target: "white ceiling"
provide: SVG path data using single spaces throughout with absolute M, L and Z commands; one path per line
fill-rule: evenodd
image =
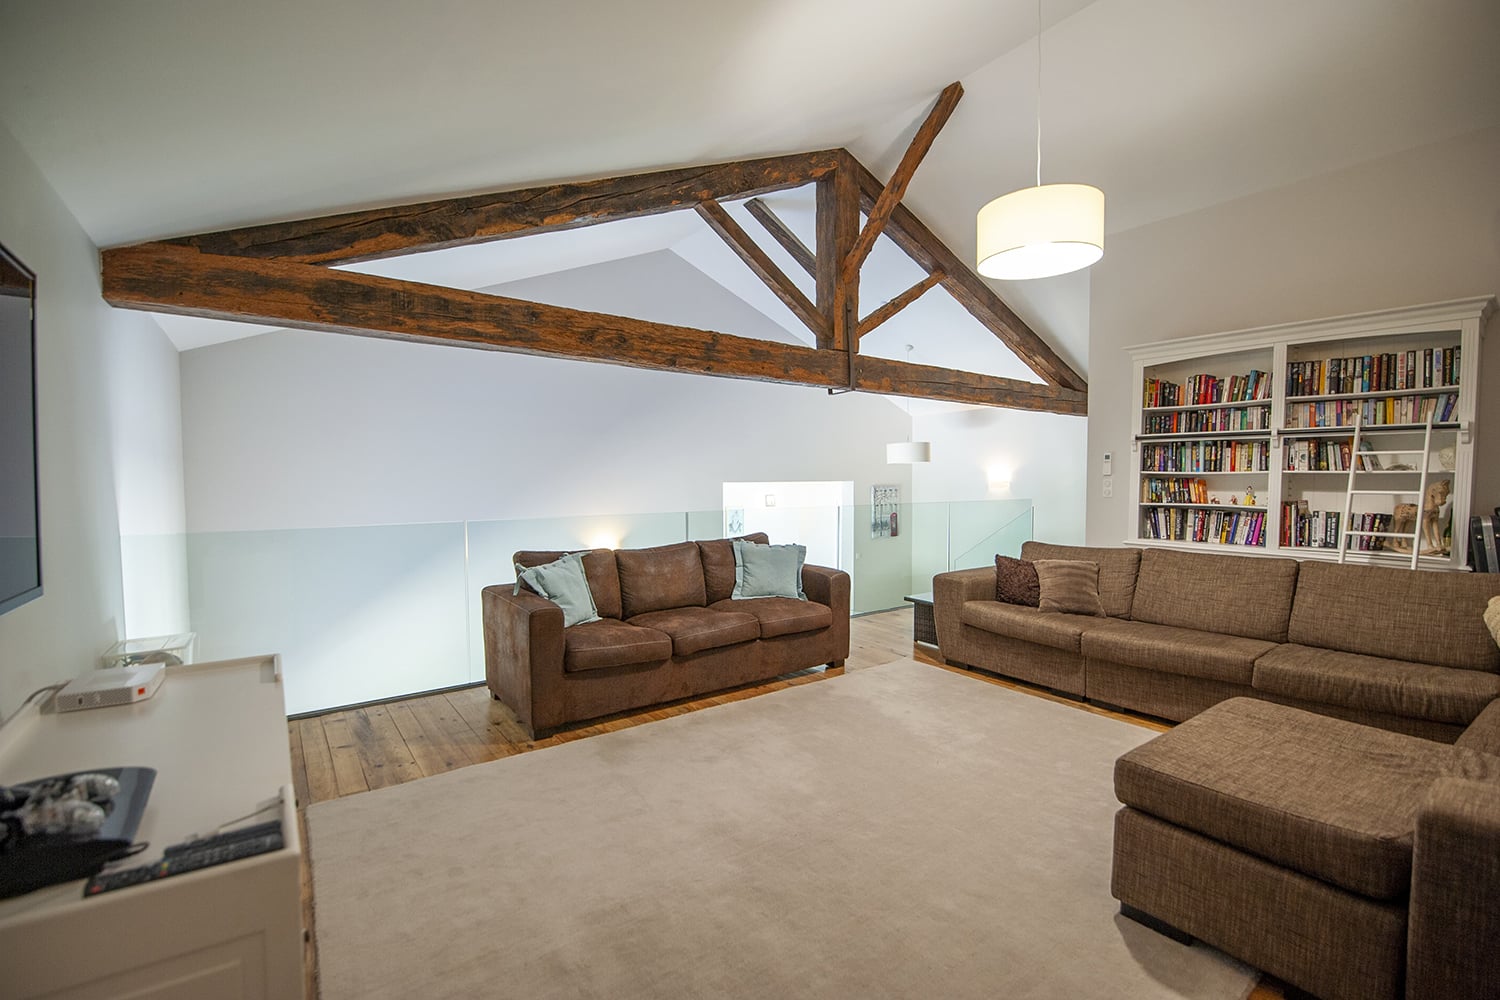
M 677 0 L 511 0 L 6 0 L 0 44 L 0 116 L 97 243 L 107 245 L 415 199 L 846 145 L 879 176 L 888 175 L 940 88 L 961 79 L 967 94 L 918 172 L 905 200 L 964 259 L 973 256 L 973 214 L 987 199 L 1033 181 L 1036 79 L 1035 4 L 998 0 L 754 0 L 708 5 Z M 1500 1 L 1479 0 L 1043 0 L 1043 179 L 1093 182 L 1106 190 L 1111 233 L 1500 123 Z M 693 216 L 677 215 L 436 254 L 388 265 L 435 282 L 475 288 L 668 247 L 801 337 L 798 324 Z M 893 358 L 917 342 L 913 360 L 1029 377 L 989 339 L 955 331 L 967 321 L 932 292 L 863 348 Z M 1087 277 L 996 287 L 1078 369 L 1087 370 Z M 912 281 L 897 251 L 885 244 L 867 267 L 861 299 L 868 310 Z M 164 322 L 182 348 L 243 333 L 238 325 Z M 768 200 L 811 243 L 810 201 L 791 191 Z

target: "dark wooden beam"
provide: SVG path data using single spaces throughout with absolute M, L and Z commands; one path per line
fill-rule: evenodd
M 822 344 L 829 336 L 829 321 L 806 296 L 780 269 L 717 201 L 706 201 L 698 204 L 697 209 L 700 216 L 771 290 L 812 332 L 816 343 Z
M 916 133 L 888 182 L 884 186 L 867 214 L 866 223 L 855 245 L 842 265 L 848 280 L 853 280 L 902 199 L 916 170 L 956 107 L 963 94 L 961 83 L 953 82 L 941 92 L 934 107 Z
M 861 338 L 894 316 L 943 280 L 946 275 L 939 269 L 933 272 L 921 281 L 904 291 L 875 310 L 859 322 L 857 335 Z
M 707 199 L 733 199 L 797 187 L 832 173 L 841 151 L 822 151 L 444 199 L 183 237 L 170 241 L 209 253 L 322 264 L 338 264 L 483 242 L 539 232 L 564 230 L 691 207 Z
M 752 198 L 745 203 L 746 209 L 809 275 L 816 277 L 815 255 L 788 226 L 759 198 Z
M 939 269 L 946 275 L 941 286 L 972 315 L 990 330 L 1034 371 L 1049 383 L 1086 392 L 1088 383 L 1076 372 L 1039 336 L 1028 327 L 980 277 L 971 270 L 905 205 L 897 205 L 887 226 L 887 235 L 922 268 L 930 273 Z M 862 203 L 869 211 L 884 189 L 878 179 L 850 155 L 847 160 L 858 179 Z M 841 172 L 846 161 L 841 159 Z
M 297 263 L 207 254 L 180 245 L 155 243 L 106 250 L 102 254 L 104 299 L 115 307 L 624 365 L 650 369 L 837 388 L 850 381 L 845 353 L 749 338 Z M 1083 394 L 1043 385 L 859 356 L 855 376 L 856 387 L 875 392 L 1066 413 L 1082 412 Z
M 859 390 L 886 394 L 1075 415 L 1087 414 L 1087 393 L 1062 387 L 860 355 L 856 359 L 856 386 Z
M 845 278 L 841 265 L 851 251 L 859 231 L 859 190 L 851 156 L 846 151 L 839 151 L 840 168 L 818 182 L 816 190 L 816 246 L 815 271 L 817 306 L 830 320 L 830 339 L 819 346 L 851 353 L 857 350 L 858 300 L 858 283 Z M 853 385 L 852 361 L 849 369 L 851 389 Z
M 159 243 L 103 251 L 104 300 L 119 307 L 212 318 L 609 363 L 653 369 L 822 386 L 841 384 L 845 376 L 842 356 L 805 347 L 741 337 L 304 264 L 204 254 L 190 248 Z

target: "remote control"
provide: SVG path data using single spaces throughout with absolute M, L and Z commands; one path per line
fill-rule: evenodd
M 163 852 L 165 857 L 170 858 L 177 854 L 214 848 L 245 839 L 251 839 L 280 831 L 280 820 L 272 820 L 260 824 L 226 832 L 200 839 L 186 841 L 168 846 Z
M 146 865 L 105 873 L 97 873 L 90 878 L 85 888 L 85 897 L 150 881 L 156 878 L 156 865 Z
M 169 847 L 162 860 L 147 865 L 94 875 L 86 885 L 84 893 L 86 897 L 159 879 L 187 873 L 220 864 L 280 849 L 285 845 L 278 821 L 230 835 Z M 251 832 L 262 828 L 260 833 Z

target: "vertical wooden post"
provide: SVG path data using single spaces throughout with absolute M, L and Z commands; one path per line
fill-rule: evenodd
M 858 301 L 858 273 L 846 281 L 842 266 L 859 235 L 859 186 L 855 171 L 846 164 L 847 154 L 841 154 L 839 166 L 828 176 L 818 180 L 816 195 L 816 225 L 817 229 L 815 269 L 817 305 L 830 319 L 828 342 L 817 344 L 821 348 L 851 352 L 857 349 Z

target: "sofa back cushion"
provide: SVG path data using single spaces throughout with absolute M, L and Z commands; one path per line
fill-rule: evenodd
M 614 550 L 601 548 L 583 552 L 583 566 L 597 613 L 602 618 L 620 619 L 622 615 L 620 583 L 618 577 Z M 523 550 L 513 554 L 513 563 L 524 568 L 529 568 L 553 562 L 568 553 L 560 551 Z
M 1286 642 L 1299 568 L 1297 560 L 1283 558 L 1269 559 L 1152 548 L 1143 552 L 1132 611 L 1133 620 L 1276 642 Z
M 1500 650 L 1482 620 L 1489 598 L 1500 593 L 1500 574 L 1431 572 L 1360 565 L 1308 562 L 1302 565 L 1290 622 L 1289 639 L 1292 643 L 1442 666 L 1500 672 Z
M 736 582 L 736 565 L 731 538 L 697 541 L 703 568 L 707 605 L 730 599 Z M 740 540 L 749 541 L 759 544 L 769 544 L 769 537 L 763 531 L 735 537 Z
M 1131 618 L 1138 569 L 1141 555 L 1139 550 L 1127 548 L 1069 546 L 1027 540 L 1022 546 L 1021 557 L 1029 561 L 1044 560 L 1061 560 L 1095 562 L 1099 565 L 1098 586 L 1101 603 L 1108 617 Z
M 637 615 L 653 611 L 706 605 L 705 575 L 697 542 L 688 541 L 653 548 L 616 550 L 615 555 L 619 578 L 623 618 L 627 620 Z

